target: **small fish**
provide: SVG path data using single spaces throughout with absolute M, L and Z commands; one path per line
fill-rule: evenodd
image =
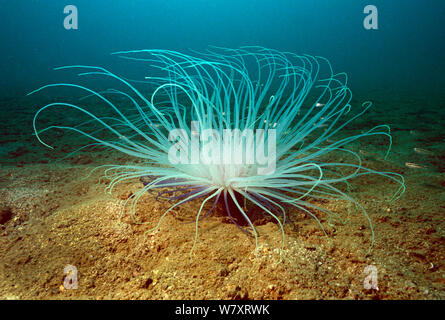
M 361 149 L 360 148 L 359 153 L 364 155 L 365 156 L 371 157 L 372 155 L 373 154 L 369 152 Z
M 426 167 L 422 165 L 414 163 L 408 162 L 406 162 L 405 165 L 406 167 L 416 169 L 426 169 Z
M 315 107 L 321 107 L 325 106 L 325 104 L 319 103 L 317 102 L 315 105 Z
M 425 149 L 419 148 L 414 148 L 414 151 L 417 153 L 424 155 L 433 155 L 435 154 L 431 151 Z

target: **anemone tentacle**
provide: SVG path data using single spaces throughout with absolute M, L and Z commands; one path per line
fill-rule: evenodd
M 258 246 L 258 235 L 248 211 L 240 205 L 236 195 L 240 195 L 276 221 L 281 231 L 283 247 L 285 243 L 284 225 L 289 219 L 288 206 L 302 211 L 314 218 L 326 234 L 318 215 L 323 214 L 344 222 L 340 215 L 318 205 L 311 203 L 310 199 L 344 200 L 356 206 L 369 222 L 372 237 L 371 246 L 374 241 L 374 232 L 371 220 L 363 207 L 349 195 L 350 180 L 370 174 L 380 175 L 400 185 L 393 198 L 401 197 L 405 189 L 403 175 L 390 172 L 381 172 L 365 167 L 358 153 L 347 147 L 362 138 L 381 136 L 388 138 L 388 146 L 384 158 L 388 157 L 392 143 L 389 125 L 383 124 L 350 136 L 341 137 L 342 130 L 373 107 L 370 101 L 363 103 L 360 110 L 352 114 L 352 94 L 348 86 L 348 76 L 344 73 L 335 73 L 329 61 L 322 57 L 294 54 L 256 46 L 250 46 L 237 49 L 213 47 L 202 53 L 194 52 L 194 56 L 169 50 L 143 50 L 121 51 L 113 54 L 125 59 L 148 64 L 150 72 L 135 80 L 121 77 L 104 68 L 84 65 L 75 65 L 55 68 L 59 70 L 80 70 L 80 77 L 104 77 L 118 82 L 121 88 L 96 91 L 79 84 L 61 83 L 49 84 L 35 90 L 31 94 L 57 87 L 66 87 L 82 91 L 83 95 L 78 104 L 67 102 L 52 102 L 40 108 L 33 119 L 34 134 L 45 147 L 53 148 L 40 137 L 53 129 L 63 129 L 82 135 L 93 142 L 80 147 L 68 156 L 91 146 L 112 149 L 143 161 L 133 165 L 104 165 L 104 176 L 111 180 L 106 191 L 111 192 L 117 183 L 137 178 L 143 182 L 143 188 L 125 201 L 122 214 L 129 208 L 131 218 L 136 222 L 136 205 L 145 192 L 157 192 L 156 199 L 166 199 L 173 203 L 162 215 L 157 224 L 149 232 L 157 230 L 165 216 L 175 208 L 185 203 L 200 198 L 202 202 L 195 218 L 196 228 L 192 252 L 198 237 L 198 222 L 213 211 L 220 198 L 224 201 L 228 217 L 240 229 L 254 236 Z M 176 141 L 169 134 L 178 129 L 187 137 L 198 136 L 206 130 L 210 130 L 209 140 L 222 136 L 228 130 L 254 130 L 267 146 L 269 155 L 275 138 L 276 158 L 274 170 L 267 174 L 259 174 L 260 165 L 256 163 L 205 163 L 198 157 L 198 163 L 172 162 L 170 156 L 172 146 Z M 86 118 L 73 125 L 53 124 L 41 129 L 36 128 L 41 112 L 55 108 L 65 108 L 78 112 Z M 203 145 L 187 145 L 182 140 L 175 144 L 178 152 L 188 152 L 189 157 L 204 153 Z M 81 104 L 94 99 L 107 106 L 111 114 L 97 115 Z M 258 146 L 240 139 L 234 151 L 241 154 L 253 154 Z M 228 204 L 231 200 L 252 231 L 240 227 L 233 217 Z M 350 162 L 330 160 L 339 155 L 351 158 Z M 207 202 L 214 199 L 213 204 L 206 214 L 201 215 Z M 149 96 L 136 87 L 145 85 L 150 91 Z M 117 105 L 116 96 L 126 101 L 125 107 Z M 229 150 L 222 144 L 221 153 L 225 156 Z M 276 135 L 263 134 L 273 129 Z M 342 183 L 346 183 L 347 191 L 342 190 Z M 227 139 L 232 142 L 236 141 L 234 136 Z

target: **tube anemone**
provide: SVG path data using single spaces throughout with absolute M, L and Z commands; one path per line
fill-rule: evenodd
M 401 175 L 389 172 L 379 172 L 363 166 L 359 155 L 347 147 L 359 139 L 379 135 L 388 138 L 387 157 L 392 143 L 389 127 L 383 124 L 350 136 L 342 136 L 342 129 L 367 111 L 373 105 L 366 101 L 358 112 L 351 112 L 351 93 L 347 85 L 347 75 L 343 73 L 334 74 L 329 61 L 321 57 L 304 56 L 258 47 L 244 47 L 239 49 L 214 48 L 193 56 L 169 50 L 144 50 L 116 52 L 118 56 L 148 65 L 149 71 L 142 80 L 130 80 L 120 77 L 104 68 L 80 65 L 57 68 L 83 70 L 78 76 L 102 76 L 118 83 L 122 90 L 112 89 L 97 91 L 78 84 L 60 83 L 43 86 L 32 93 L 51 87 L 70 87 L 84 92 L 87 98 L 93 98 L 105 104 L 113 114 L 108 116 L 94 114 L 79 104 L 56 102 L 48 104 L 38 110 L 33 122 L 36 137 L 44 146 L 53 147 L 41 138 L 43 132 L 52 129 L 61 129 L 73 131 L 92 140 L 87 146 L 100 146 L 113 149 L 140 160 L 135 164 L 101 166 L 110 180 L 107 191 L 111 192 L 118 182 L 139 178 L 143 183 L 143 187 L 126 200 L 121 216 L 129 207 L 129 214 L 135 221 L 135 208 L 142 195 L 148 191 L 157 191 L 157 195 L 173 202 L 149 232 L 157 231 L 165 216 L 177 207 L 194 199 L 200 199 L 201 203 L 195 218 L 195 239 L 191 252 L 196 245 L 200 220 L 213 212 L 218 203 L 222 204 L 231 221 L 255 238 L 257 252 L 258 234 L 245 203 L 249 203 L 276 221 L 281 231 L 283 247 L 285 242 L 284 224 L 289 220 L 289 210 L 301 211 L 315 219 L 324 232 L 319 215 L 342 221 L 341 215 L 313 203 L 309 199 L 347 200 L 368 218 L 373 246 L 374 234 L 371 220 L 363 207 L 344 190 L 351 179 L 369 174 L 378 175 L 394 181 L 400 185 L 393 198 L 399 197 L 404 191 L 404 180 Z M 37 129 L 37 120 L 42 111 L 51 108 L 69 108 L 81 113 L 89 119 L 73 126 L 54 125 L 41 129 Z M 245 220 L 246 230 L 234 217 L 234 209 Z M 118 102 L 126 99 L 132 108 L 117 107 Z M 142 85 L 151 92 L 147 95 L 135 87 Z

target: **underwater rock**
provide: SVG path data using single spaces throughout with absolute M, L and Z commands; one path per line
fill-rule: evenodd
M 2 225 L 9 221 L 12 217 L 13 214 L 12 213 L 9 207 L 7 207 L 4 205 L 0 204 L 0 224 Z
M 248 298 L 248 293 L 246 289 L 241 287 L 237 285 L 236 287 L 229 287 L 228 290 L 227 294 L 230 299 L 235 300 L 247 300 Z
M 153 283 L 153 279 L 149 277 L 145 277 L 141 279 L 140 278 L 139 288 L 142 289 L 148 289 L 151 284 Z

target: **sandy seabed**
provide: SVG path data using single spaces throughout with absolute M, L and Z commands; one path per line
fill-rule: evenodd
M 141 198 L 137 207 L 137 220 L 145 224 L 134 223 L 128 214 L 119 220 L 124 201 L 143 186 L 137 179 L 118 184 L 110 195 L 103 192 L 109 181 L 101 178 L 103 172 L 98 170 L 88 177 L 90 170 L 105 163 L 124 164 L 133 160 L 111 152 L 85 151 L 59 163 L 53 161 L 66 155 L 63 145 L 69 145 L 69 141 L 60 140 L 62 147 L 54 152 L 38 144 L 30 132 L 19 128 L 31 128 L 32 114 L 20 101 L 4 100 L 1 105 L 11 104 L 25 116 L 15 119 L 12 112 L 1 133 L 2 164 L 0 178 L 0 299 L 445 299 L 445 278 L 444 267 L 445 245 L 444 214 L 445 210 L 444 135 L 439 124 L 443 117 L 431 113 L 430 127 L 420 130 L 414 125 L 419 119 L 411 102 L 397 101 L 398 105 L 411 103 L 413 111 L 393 125 L 394 146 L 390 157 L 385 161 L 370 140 L 359 147 L 366 166 L 377 170 L 401 173 L 405 177 L 407 190 L 401 198 L 392 202 L 388 201 L 398 186 L 383 177 L 365 176 L 352 181 L 352 195 L 367 211 L 374 224 L 375 244 L 371 254 L 366 254 L 371 241 L 369 225 L 365 216 L 341 201 L 324 201 L 315 203 L 342 215 L 348 222 L 344 225 L 337 222 L 330 226 L 323 220 L 328 238 L 314 219 L 298 211 L 290 212 L 294 224 L 286 224 L 286 242 L 280 263 L 281 234 L 278 224 L 271 219 L 256 220 L 259 236 L 258 256 L 255 260 L 255 242 L 228 220 L 220 210 L 199 223 L 199 236 L 193 256 L 189 255 L 195 235 L 195 224 L 183 222 L 193 220 L 200 205 L 199 201 L 187 203 L 175 210 L 164 219 L 158 231 L 144 236 L 144 232 L 155 226 L 170 203 L 147 193 Z M 78 289 L 68 289 L 64 287 L 66 265 L 74 266 L 78 273 Z M 378 289 L 366 289 L 364 285 L 370 274 L 365 268 L 375 266 Z M 384 110 L 372 113 L 359 121 L 387 121 L 388 114 Z M 406 162 L 423 163 L 421 168 L 406 167 Z M 415 147 L 431 150 L 426 154 L 412 152 Z

